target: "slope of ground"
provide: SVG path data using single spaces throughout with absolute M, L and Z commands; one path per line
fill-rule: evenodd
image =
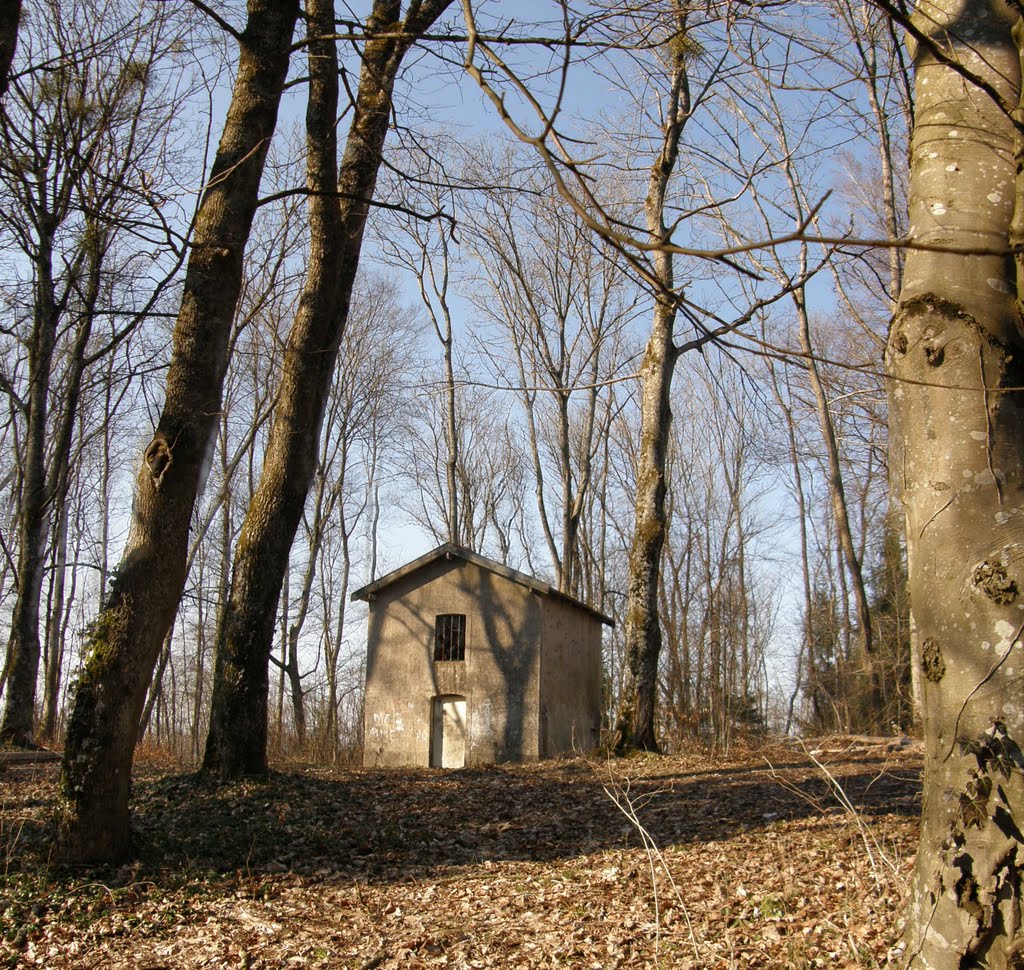
M 138 766 L 133 807 L 138 860 L 119 870 L 60 871 L 47 865 L 47 827 L 56 794 L 56 766 L 10 766 L 0 777 L 0 966 L 137 968 L 262 967 L 414 968 L 561 967 L 871 967 L 884 965 L 898 939 L 898 918 L 914 853 L 920 788 L 920 753 L 913 744 L 835 738 L 807 750 L 792 746 L 745 750 L 726 759 L 697 754 L 600 762 L 579 759 L 455 771 L 283 769 L 262 782 L 221 784 L 145 764 Z

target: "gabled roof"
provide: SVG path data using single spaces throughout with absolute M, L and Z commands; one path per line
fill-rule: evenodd
M 551 585 L 452 543 L 446 543 L 352 593 L 350 598 L 370 601 L 382 590 L 441 559 L 458 560 L 473 564 L 513 582 L 526 587 L 540 594 L 555 597 L 573 605 L 609 626 L 614 626 L 613 620 L 579 600 L 560 591 Z

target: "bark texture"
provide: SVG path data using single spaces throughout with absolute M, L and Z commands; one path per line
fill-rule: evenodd
M 641 429 L 638 453 L 634 535 L 629 555 L 625 630 L 627 667 L 624 694 L 625 701 L 618 730 L 620 747 L 658 751 L 655 723 L 658 662 L 663 644 L 658 601 L 662 553 L 667 528 L 666 507 L 666 474 L 671 418 L 670 395 L 676 354 L 673 339 L 674 308 L 661 298 L 656 308 L 655 321 L 641 368 Z
M 998 0 L 944 0 L 919 6 L 916 24 L 934 41 L 915 50 L 917 109 L 911 156 L 910 232 L 917 242 L 954 247 L 992 249 L 995 256 L 912 251 L 907 256 L 904 280 L 885 355 L 889 380 L 893 488 L 905 512 L 911 599 L 923 687 L 926 758 L 922 832 L 908 912 L 906 960 L 912 968 L 1021 967 L 1021 864 L 1024 860 L 1024 753 L 1024 701 L 1021 694 L 1024 562 L 1024 412 L 1019 388 L 1024 386 L 1024 345 L 1013 262 L 1006 250 L 1015 202 L 1014 128 L 1009 116 L 986 91 L 934 55 L 939 48 L 1014 106 L 1019 96 L 1019 61 L 1011 31 L 1017 15 Z
M 290 44 L 299 7 L 294 0 L 249 0 L 247 25 L 241 37 L 239 65 L 225 126 L 198 215 L 173 342 L 164 406 L 155 434 L 146 448 L 137 480 L 129 539 L 106 601 L 90 632 L 85 666 L 75 689 L 62 770 L 62 800 L 58 842 L 63 857 L 78 862 L 121 859 L 129 852 L 129 798 L 132 756 L 147 688 L 162 641 L 174 617 L 184 583 L 190 520 L 219 413 L 231 323 L 241 283 L 243 255 L 258 197 L 258 189 L 288 67 Z
M 364 231 L 391 117 L 393 87 L 404 56 L 417 36 L 432 24 L 452 0 L 413 2 L 399 31 L 395 29 L 402 9 L 398 0 L 376 0 L 366 26 L 367 37 L 353 119 L 340 168 L 336 176 L 337 62 L 333 39 L 333 6 L 329 3 L 310 5 L 310 57 L 311 89 L 307 122 L 310 187 L 314 193 L 339 191 L 340 201 L 318 194 L 310 195 L 311 249 L 307 281 L 286 348 L 281 387 L 260 481 L 249 507 L 235 553 L 230 596 L 218 635 L 210 727 L 203 768 L 226 777 L 266 772 L 268 665 L 273 643 L 274 618 L 290 550 L 315 469 L 321 425 L 356 274 Z

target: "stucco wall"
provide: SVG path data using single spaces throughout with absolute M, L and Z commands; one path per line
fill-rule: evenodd
M 542 757 L 573 751 L 588 751 L 598 743 L 600 728 L 602 663 L 601 650 L 602 624 L 596 618 L 564 600 L 548 596 L 544 601 L 542 639 L 541 701 Z
M 540 599 L 524 587 L 461 559 L 436 561 L 385 588 L 370 602 L 364 742 L 364 765 L 428 765 L 430 756 L 432 699 L 441 694 L 458 694 L 467 698 L 467 764 L 538 758 Z M 433 662 L 435 617 L 443 612 L 466 615 L 466 645 L 465 662 Z

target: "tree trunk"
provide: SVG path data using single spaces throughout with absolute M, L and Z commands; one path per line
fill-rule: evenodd
M 275 704 L 276 749 L 280 754 L 284 750 L 284 718 L 285 672 L 288 660 L 288 629 L 290 618 L 290 576 L 286 568 L 282 581 L 282 588 L 278 607 L 280 630 L 280 658 L 275 658 L 274 663 L 278 670 L 278 677 Z M 226 594 L 223 603 L 228 603 Z
M 15 53 L 22 4 L 20 0 L 5 0 L 0 6 L 0 98 L 6 92 L 10 69 Z
M 42 83 L 38 77 L 9 91 L 2 127 L 6 155 L 33 149 L 16 170 L 4 165 L 5 206 L 2 217 L 31 266 L 33 277 L 33 314 L 28 339 L 28 392 L 24 410 L 26 440 L 23 459 L 17 595 L 12 611 L 9 646 L 11 677 L 0 743 L 27 744 L 31 737 L 40 651 L 38 614 L 51 518 L 60 514 L 68 488 L 73 433 L 80 420 L 79 398 L 87 360 L 85 353 L 99 299 L 116 283 L 105 262 L 115 233 L 127 217 L 129 168 L 139 162 L 135 149 L 145 152 L 137 121 L 144 104 L 146 86 L 121 81 L 110 66 L 121 58 L 120 42 L 111 36 L 88 47 L 88 57 L 52 75 L 53 87 Z M 89 103 L 90 111 L 63 113 L 61 104 Z M 68 320 L 76 320 L 72 349 L 65 347 L 73 328 Z M 138 33 L 126 49 L 137 53 Z M 59 401 L 51 399 L 62 382 L 64 389 Z M 67 37 L 51 37 L 61 50 Z
M 439 305 L 439 312 L 435 311 L 433 301 L 427 291 L 425 279 L 420 275 L 421 298 L 431 317 L 437 337 L 442 346 L 445 381 L 445 415 L 446 471 L 448 538 L 454 545 L 463 544 L 465 530 L 465 544 L 470 545 L 471 528 L 463 529 L 460 519 L 460 507 L 458 494 L 460 457 L 457 406 L 457 391 L 453 355 L 453 333 L 450 309 L 448 301 L 449 267 L 449 247 L 447 235 L 442 231 L 441 236 L 442 271 L 440 285 L 435 279 L 432 266 L 428 268 L 429 257 L 426 242 L 423 248 L 424 273 L 430 273 L 434 293 Z
M 137 729 L 137 740 L 141 741 L 149 728 L 154 710 L 158 711 L 158 726 L 159 724 L 159 703 L 163 693 L 163 679 L 171 657 L 174 631 L 173 621 L 167 631 L 161 647 L 155 673 L 152 677 L 150 686 Z
M 1024 347 L 1013 262 L 1000 250 L 1022 251 L 1020 175 L 1015 199 L 1014 130 L 1010 120 L 989 95 L 942 61 L 951 56 L 1013 106 L 1018 105 L 1020 70 L 1011 28 L 1019 13 L 1000 3 L 946 0 L 928 5 L 915 24 L 935 42 L 916 49 L 917 107 L 911 159 L 910 225 L 916 242 L 997 252 L 997 256 L 910 251 L 886 353 L 890 400 L 893 487 L 905 513 L 911 599 L 924 687 L 925 781 L 920 842 L 907 916 L 907 962 L 915 968 L 1020 967 L 1022 958 L 1021 885 L 1024 839 L 1018 826 L 1024 818 L 1024 712 L 1019 684 L 1022 659 L 1021 585 L 1024 581 L 1024 554 L 1019 539 L 1024 511 L 1024 423 L 1020 395 L 1004 389 L 1024 386 Z
M 625 701 L 620 721 L 620 745 L 654 751 L 658 749 L 654 723 L 657 688 L 657 673 L 662 641 L 658 594 L 662 552 L 667 528 L 665 509 L 667 455 L 671 420 L 670 393 L 676 353 L 673 342 L 674 308 L 663 298 L 658 299 L 654 323 L 641 368 L 641 425 L 637 464 L 634 535 L 629 555 L 625 627 L 626 674 Z
M 815 726 L 821 723 L 821 709 L 813 638 L 811 628 L 813 613 L 806 502 L 799 450 L 796 434 L 796 424 L 788 399 L 783 397 L 774 363 L 769 361 L 768 366 L 771 377 L 773 395 L 777 405 L 784 415 L 789 459 L 792 470 L 792 492 L 796 502 L 803 594 L 803 634 L 797 662 L 796 680 L 789 704 L 784 734 L 788 736 L 792 727 L 796 700 L 799 695 L 805 667 L 808 688 L 806 692 L 810 701 L 812 722 Z
M 285 625 L 285 637 L 287 645 L 287 654 L 284 671 L 288 676 L 297 747 L 302 752 L 306 745 L 306 719 L 304 701 L 304 692 L 301 685 L 302 676 L 299 669 L 299 645 L 302 631 L 309 613 L 313 585 L 316 573 L 316 566 L 324 538 L 325 526 L 323 517 L 324 507 L 325 479 L 322 474 L 317 479 L 317 492 L 314 504 L 314 519 L 310 533 L 307 564 L 303 575 L 299 598 L 294 618 Z M 287 575 L 282 578 L 282 587 L 287 589 Z M 328 515 L 333 509 L 333 502 L 328 507 Z
M 23 489 L 17 598 L 14 605 L 8 653 L 11 660 L 11 686 L 0 734 L 0 743 L 24 746 L 31 740 L 40 654 L 39 613 L 48 535 L 53 517 L 64 517 L 69 486 L 74 429 L 79 419 L 81 389 L 87 363 L 86 353 L 101 287 L 101 275 L 110 237 L 89 218 L 77 258 L 86 278 L 79 320 L 65 376 L 66 387 L 53 414 L 56 426 L 48 456 L 47 449 L 52 375 L 57 333 L 61 318 L 52 271 L 52 233 L 43 233 L 37 260 L 36 307 L 30 358 L 30 388 L 27 418 L 25 473 Z M 39 221 L 56 231 L 56 217 L 51 222 Z M 48 714 L 44 737 L 52 727 Z
M 58 594 L 56 607 L 52 608 L 47 626 L 43 710 L 41 733 L 45 739 L 52 740 L 56 722 L 64 630 L 61 620 L 63 605 L 64 571 L 66 566 L 67 506 L 72 460 L 74 429 L 79 420 L 81 390 L 87 363 L 86 353 L 91 334 L 101 287 L 101 274 L 110 236 L 89 220 L 82 247 L 83 261 L 87 268 L 82 307 L 66 376 L 66 387 L 56 411 L 57 427 L 50 453 L 45 494 L 48 505 L 46 514 L 47 524 L 56 516 L 55 545 L 60 552 L 52 558 L 56 573 L 55 584 Z M 41 570 L 36 579 L 42 584 Z
M 163 411 L 138 473 L 131 528 L 123 557 L 102 610 L 89 631 L 85 665 L 76 686 L 67 735 L 61 786 L 60 850 L 67 859 L 79 862 L 120 859 L 129 851 L 129 799 L 132 756 L 146 691 L 161 644 L 174 616 L 183 589 L 190 522 L 218 418 L 231 325 L 241 284 L 243 255 L 256 206 L 261 176 L 288 68 L 290 44 L 299 5 L 293 0 L 249 0 L 247 25 L 241 38 L 239 66 L 225 127 L 200 208 L 176 326 Z
M 326 716 L 325 739 L 325 751 L 330 751 L 332 763 L 336 763 L 339 755 L 338 732 L 338 705 L 341 699 L 338 680 L 338 663 L 343 637 L 351 570 L 351 556 L 348 533 L 342 528 L 342 575 L 338 590 L 337 620 L 336 624 L 337 634 L 333 641 L 334 645 L 329 653 L 327 670 L 328 684 L 328 708 Z
M 306 120 L 311 245 L 307 280 L 286 346 L 281 386 L 261 477 L 251 500 L 235 550 L 230 593 L 217 626 L 210 725 L 202 767 L 228 777 L 266 771 L 268 667 L 276 613 L 291 546 L 314 469 L 320 424 L 317 403 L 324 397 L 333 369 L 338 342 L 333 337 L 340 308 L 334 286 L 341 266 L 340 209 L 333 196 L 338 184 L 335 123 L 338 95 L 336 44 L 323 36 L 332 33 L 327 4 L 319 0 L 308 11 L 310 88 Z
M 44 214 L 40 219 L 40 240 L 35 261 L 34 318 L 29 354 L 29 389 L 27 399 L 24 467 L 20 501 L 20 516 L 17 594 L 12 612 L 7 654 L 8 674 L 6 704 L 0 728 L 0 745 L 25 747 L 31 744 L 34 724 L 36 689 L 40 656 L 39 609 L 45 561 L 45 546 L 49 523 L 45 461 L 47 421 L 53 356 L 60 313 L 54 297 L 54 282 L 52 273 L 53 235 L 58 227 L 55 220 Z
M 364 229 L 375 187 L 392 110 L 391 96 L 398 69 L 413 40 L 441 14 L 452 0 L 434 0 L 413 4 L 414 14 L 395 32 L 401 5 L 395 0 L 376 0 L 370 16 L 354 116 L 338 176 L 336 168 L 337 67 L 332 4 L 310 7 L 310 23 L 321 39 L 310 40 L 310 94 L 307 121 L 310 187 L 317 193 L 340 191 L 341 203 L 323 195 L 312 195 L 309 203 L 312 241 L 306 286 L 288 340 L 277 407 L 260 479 L 245 519 L 235 555 L 231 594 L 218 637 L 210 726 L 203 768 L 227 777 L 266 772 L 268 665 L 272 645 L 274 614 L 290 550 L 315 468 L 319 433 L 357 269 Z
M 65 626 L 64 619 L 67 553 L 68 516 L 65 500 L 60 510 L 56 524 L 52 560 L 53 573 L 51 578 L 45 639 L 43 707 L 39 734 L 44 742 L 51 743 L 55 740 L 64 649 Z
M 666 472 L 671 414 L 670 402 L 672 379 L 677 355 L 673 340 L 676 309 L 670 294 L 673 286 L 673 257 L 662 250 L 653 255 L 653 274 L 661 288 L 656 296 L 653 325 L 641 367 L 641 424 L 637 463 L 634 534 L 629 555 L 625 623 L 626 685 L 618 732 L 618 746 L 657 751 L 655 716 L 658 663 L 662 642 L 658 597 L 661 556 L 667 529 L 665 509 Z M 672 59 L 670 92 L 666 103 L 662 147 L 651 171 L 645 210 L 648 231 L 654 240 L 664 240 L 670 235 L 665 220 L 666 195 L 678 156 L 681 135 L 690 110 L 685 33 L 685 12 L 674 2 L 672 22 L 675 33 L 666 47 Z
M 818 421 L 827 461 L 827 482 L 834 523 L 844 564 L 853 588 L 866 690 L 864 698 L 846 698 L 856 702 L 857 730 L 873 733 L 882 730 L 882 698 L 872 633 L 870 609 L 861 560 L 854 543 L 851 527 L 837 439 L 825 388 L 821 379 L 810 336 L 810 322 L 803 289 L 797 289 L 793 295 L 798 319 L 801 348 L 806 356 L 806 371 L 813 393 Z M 801 259 L 806 260 L 805 251 Z

